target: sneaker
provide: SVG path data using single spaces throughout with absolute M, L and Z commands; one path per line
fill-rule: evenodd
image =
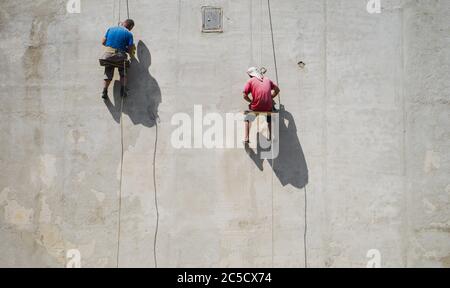
M 105 99 L 109 98 L 108 97 L 108 91 L 107 90 L 103 90 L 102 94 L 102 98 Z

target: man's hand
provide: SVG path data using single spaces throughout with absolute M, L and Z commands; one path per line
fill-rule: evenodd
M 272 92 L 272 99 L 276 97 L 277 97 L 280 92 L 280 89 L 278 87 L 274 87 L 273 91 Z
M 248 103 L 252 103 L 252 101 L 246 93 L 243 93 L 243 97 L 245 101 L 246 100 Z
M 128 52 L 131 58 L 135 58 L 136 52 L 136 47 L 137 46 L 133 45 L 132 46 L 128 48 Z

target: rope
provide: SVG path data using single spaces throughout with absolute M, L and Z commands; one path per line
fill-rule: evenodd
M 129 7 L 129 2 L 130 1 L 126 0 L 126 4 L 127 18 L 128 19 L 130 18 Z M 119 23 L 121 19 L 121 5 L 122 7 L 121 2 L 122 4 L 121 0 L 119 0 Z
M 124 148 L 123 117 L 123 104 L 124 100 L 121 96 L 120 115 L 120 128 L 121 146 L 121 150 L 120 171 L 119 188 L 118 211 L 118 229 L 117 242 L 116 263 L 116 267 L 119 268 L 120 260 L 120 251 L 121 229 L 121 221 L 122 199 L 123 168 L 124 152 Z M 120 17 L 121 13 L 120 12 L 121 0 L 119 0 L 118 15 L 118 23 L 120 23 Z M 114 15 L 115 13 L 116 5 L 116 1 L 114 1 Z M 126 66 L 124 61 L 124 72 L 126 76 Z
M 271 234 L 272 240 L 272 268 L 274 268 L 274 223 L 274 179 L 275 163 L 273 147 L 271 147 L 272 155 L 272 160 L 273 164 L 272 171 L 271 179 L 272 201 L 271 206 L 272 211 L 271 215 L 272 219 L 271 218 L 272 232 L 272 236 Z M 272 143 L 274 138 L 273 139 L 272 131 L 269 131 Z M 272 117 L 271 121 L 272 123 L 272 119 L 273 119 Z
M 154 200 L 156 212 L 156 224 L 154 238 L 154 246 L 153 244 L 154 252 L 154 258 L 155 268 L 158 268 L 157 261 L 157 257 L 156 253 L 157 249 L 157 240 L 159 225 L 159 216 L 158 201 L 157 194 L 156 173 L 156 161 L 158 138 L 158 124 L 156 120 L 155 123 L 156 131 L 155 140 L 155 144 L 153 158 L 153 172 L 154 192 Z
M 129 10 L 129 5 L 128 0 L 126 0 L 127 15 L 127 19 L 128 19 L 130 18 L 129 13 L 130 15 Z
M 305 185 L 304 190 L 304 222 L 305 226 L 304 229 L 304 264 L 305 268 L 308 268 L 307 249 L 307 228 L 308 230 L 307 221 L 307 190 Z
M 113 8 L 113 25 L 117 24 L 115 22 L 116 5 L 116 0 L 112 0 L 114 1 Z
M 124 158 L 124 135 L 123 130 L 124 132 L 123 121 L 123 110 L 124 98 L 121 94 L 120 118 L 121 150 L 120 173 L 119 187 L 118 214 L 118 229 L 116 263 L 117 268 L 119 268 L 120 252 L 121 227 L 121 221 L 122 199 L 123 168 Z M 127 84 L 126 80 L 127 74 L 127 70 L 126 61 L 125 59 L 123 63 L 124 71 L 124 78 L 123 88 L 125 94 L 126 92 Z M 120 23 L 121 17 L 121 0 L 119 0 L 118 19 L 118 23 Z M 127 18 L 129 20 L 129 5 L 128 0 L 126 0 Z M 114 0 L 113 13 L 115 17 L 116 4 L 116 0 Z
M 272 233 L 271 238 L 272 236 L 272 269 L 274 266 L 274 178 L 275 164 L 275 160 L 273 154 L 273 148 L 272 151 L 272 163 L 273 163 L 271 179 L 272 197 L 272 201 L 271 205 L 272 213 L 271 217 Z M 275 48 L 274 36 L 273 29 L 272 18 L 270 4 L 270 0 L 267 0 L 268 10 L 271 34 L 274 63 L 275 72 L 277 85 L 279 85 L 278 80 L 278 73 L 276 57 Z M 281 107 L 281 98 L 279 95 L 279 104 Z M 271 135 L 272 142 L 273 142 L 273 138 L 272 131 L 270 131 Z
M 273 52 L 274 66 L 275 70 L 276 78 L 277 85 L 279 85 L 278 69 L 277 64 L 276 52 L 275 45 L 273 27 L 271 9 L 270 0 L 267 0 L 268 9 L 270 26 L 271 33 L 272 47 Z M 279 93 L 278 97 L 279 99 L 279 105 L 281 108 L 281 96 Z
M 159 267 L 158 266 L 157 257 L 157 239 L 159 228 L 159 217 L 158 198 L 157 193 L 156 170 L 156 161 L 158 138 L 158 124 L 156 120 L 155 124 L 156 130 L 153 158 L 153 171 L 154 195 L 154 200 L 156 212 L 156 225 L 155 230 L 153 247 L 154 251 L 154 258 L 155 268 Z M 117 255 L 117 268 L 119 268 L 120 245 L 121 227 L 121 216 L 122 196 L 123 162 L 124 155 L 123 132 L 123 104 L 125 98 L 121 97 L 120 123 L 121 129 L 121 154 L 120 177 L 119 206 L 118 221 L 118 232 Z M 129 2 L 130 1 L 126 0 L 127 19 L 131 18 L 130 17 L 129 6 Z M 120 23 L 121 17 L 121 0 L 119 0 L 119 19 L 118 23 Z M 127 77 L 126 61 L 124 63 L 124 77 Z M 116 1 L 114 1 L 114 15 L 115 13 L 115 7 Z M 124 82 L 124 89 L 126 92 L 126 85 Z
M 271 9 L 270 0 L 267 0 L 269 19 L 271 34 L 273 57 L 275 72 L 277 85 L 279 85 L 279 81 L 277 61 L 275 44 L 273 26 L 272 16 Z M 304 242 L 304 262 L 305 268 L 308 268 L 307 249 L 307 228 L 308 230 L 307 223 L 307 190 L 305 185 L 304 190 L 304 229 L 304 236 L 303 234 Z M 274 199 L 273 190 L 273 171 L 272 176 L 272 267 L 273 265 L 273 243 L 274 239 L 273 230 L 273 203 Z M 278 95 L 279 101 L 279 105 L 281 109 L 281 94 Z M 273 165 L 273 169 L 275 172 L 275 159 L 272 159 Z
M 116 263 L 118 269 L 119 267 L 120 247 L 121 225 L 122 195 L 122 191 L 123 169 L 124 151 L 123 130 L 123 123 L 122 119 L 123 113 L 123 97 L 121 97 L 120 121 L 121 135 L 121 154 L 120 171 L 119 192 L 118 223 L 117 252 L 116 257 L 117 255 L 117 259 Z

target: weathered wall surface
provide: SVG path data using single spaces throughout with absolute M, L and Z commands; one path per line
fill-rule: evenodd
M 368 249 L 379 249 L 383 267 L 450 267 L 450 152 L 449 86 L 450 60 L 450 1 L 382 0 L 382 14 L 368 14 L 365 0 L 270 0 L 279 79 L 285 111 L 280 114 L 280 156 L 274 161 L 264 161 L 242 149 L 176 149 L 171 146 L 172 116 L 179 111 L 193 116 L 194 105 L 202 105 L 204 114 L 237 112 L 245 109 L 241 94 L 247 67 L 255 65 L 268 67 L 268 77 L 276 80 L 267 0 L 228 1 L 224 0 L 129 0 L 131 17 L 138 23 L 133 32 L 138 43 L 138 56 L 130 70 L 130 96 L 123 101 L 122 128 L 120 124 L 120 100 L 117 89 L 110 88 L 110 100 L 105 103 L 100 99 L 102 70 L 96 62 L 102 51 L 99 42 L 106 29 L 117 22 L 120 1 L 81 1 L 81 14 L 67 14 L 65 1 L 35 0 L 20 1 L 4 0 L 0 2 L 0 54 L 0 112 L 0 267 L 64 267 L 68 249 L 80 249 L 83 267 L 117 267 L 117 257 L 121 267 L 153 267 L 157 199 L 159 215 L 156 254 L 158 267 L 304 267 L 306 262 L 309 267 L 366 267 Z M 201 8 L 205 4 L 224 8 L 224 34 L 201 34 Z M 122 197 L 120 215 L 120 242 L 118 222 L 120 193 Z M 297 67 L 300 60 L 306 63 L 304 70 Z M 121 17 L 127 14 L 122 0 Z

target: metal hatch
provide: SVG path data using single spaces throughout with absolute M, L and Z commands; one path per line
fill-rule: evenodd
M 205 6 L 203 7 L 202 8 L 202 32 L 209 33 L 214 32 L 218 33 L 223 32 L 223 12 L 222 8 L 217 7 Z

